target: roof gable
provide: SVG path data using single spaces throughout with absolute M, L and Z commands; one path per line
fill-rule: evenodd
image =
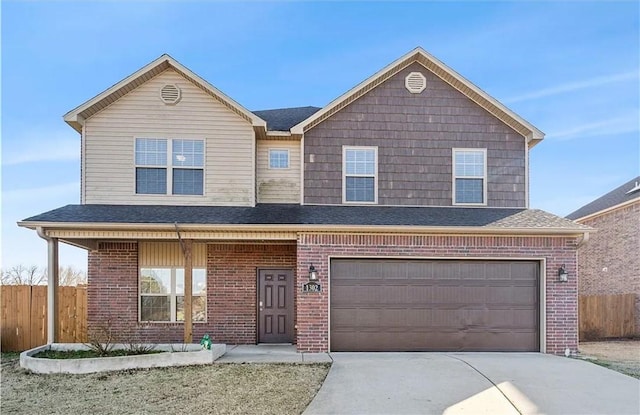
M 640 201 L 640 176 L 637 176 L 624 184 L 580 208 L 565 217 L 572 220 L 577 220 L 612 209 L 612 208 L 638 200 Z
M 120 98 L 157 75 L 170 68 L 174 70 L 235 113 L 246 120 L 259 130 L 266 131 L 266 122 L 223 93 L 205 80 L 191 71 L 167 54 L 163 55 L 101 93 L 73 109 L 63 116 L 64 120 L 77 131 L 81 133 L 84 120 L 105 108 Z
M 529 149 L 544 138 L 544 133 L 473 84 L 468 80 L 424 50 L 418 47 L 387 66 L 331 102 L 322 109 L 291 128 L 292 134 L 301 134 L 309 130 L 381 84 L 411 64 L 417 62 L 456 89 L 517 132 L 527 138 Z

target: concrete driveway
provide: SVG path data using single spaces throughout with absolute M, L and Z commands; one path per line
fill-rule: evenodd
M 557 414 L 566 415 L 577 414 L 640 414 L 640 381 L 585 361 L 536 353 L 331 353 L 334 363 L 321 389 L 304 413 L 308 415 L 325 414 Z

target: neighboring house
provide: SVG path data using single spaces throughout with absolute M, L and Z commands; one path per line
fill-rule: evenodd
M 635 294 L 635 323 L 636 333 L 640 335 L 640 175 L 626 183 L 568 215 L 567 218 L 596 229 L 587 243 L 578 249 L 578 268 L 580 276 L 579 295 L 631 294 Z
M 81 135 L 81 202 L 25 219 L 20 225 L 36 230 L 49 241 L 50 263 L 57 261 L 57 240 L 88 249 L 88 321 L 92 327 L 108 321 L 123 334 L 153 342 L 178 341 L 191 326 L 196 340 L 207 333 L 216 341 L 232 344 L 295 343 L 299 351 L 469 350 L 562 352 L 578 350 L 576 250 L 590 228 L 529 207 L 529 150 L 543 139 L 543 133 L 419 47 L 395 61 L 322 108 L 308 107 L 251 112 L 166 54 L 65 115 L 63 119 Z M 185 292 L 191 268 L 193 277 L 193 324 L 185 320 Z M 560 282 L 559 269 L 568 271 L 568 282 Z

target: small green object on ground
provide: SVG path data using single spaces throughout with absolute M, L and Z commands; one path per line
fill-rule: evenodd
M 204 348 L 202 349 L 210 350 L 212 345 L 212 342 L 209 335 L 207 334 L 205 334 L 202 339 L 201 338 L 200 345 Z

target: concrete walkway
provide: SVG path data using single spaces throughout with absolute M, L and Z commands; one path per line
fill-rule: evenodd
M 222 357 L 215 361 L 215 363 L 329 363 L 332 361 L 328 353 L 297 353 L 295 345 L 283 344 L 262 344 L 258 345 L 227 345 L 226 353 Z
M 325 414 L 565 414 L 640 414 L 640 381 L 585 361 L 536 353 L 331 353 L 334 363 L 321 389 L 305 412 L 306 415 Z

